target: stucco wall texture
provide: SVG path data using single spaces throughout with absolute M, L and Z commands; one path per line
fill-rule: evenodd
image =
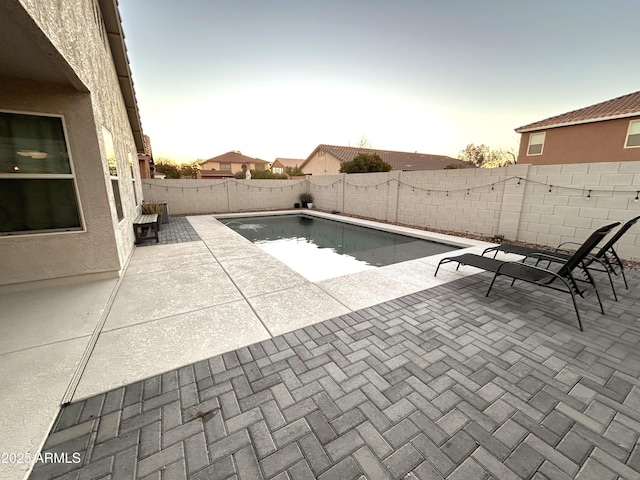
M 34 29 L 33 36 L 45 36 L 61 54 L 64 68 L 71 68 L 86 89 L 79 91 L 77 81 L 70 81 L 68 85 L 57 85 L 3 77 L 0 92 L 0 109 L 36 114 L 62 114 L 66 126 L 71 159 L 76 176 L 80 206 L 85 226 L 85 232 L 0 237 L 0 258 L 3 268 L 0 277 L 0 285 L 86 274 L 118 275 L 134 247 L 132 221 L 140 211 L 136 204 L 143 198 L 135 145 L 110 51 L 105 42 L 106 35 L 97 21 L 94 2 L 79 0 L 40 1 L 20 0 L 21 4 L 37 25 Z M 124 220 L 118 221 L 102 135 L 103 126 L 113 134 Z M 133 175 L 129 163 L 129 154 L 134 161 Z M 134 193 L 134 184 L 137 189 L 137 202 Z
M 328 153 L 323 151 L 318 151 L 305 164 L 303 169 L 304 173 L 318 176 L 325 175 L 338 174 L 341 164 L 340 160 Z
M 528 163 L 534 165 L 543 165 L 581 163 L 635 161 L 640 161 L 640 148 L 625 148 L 630 121 L 640 119 L 640 117 L 632 117 L 549 129 L 522 133 L 518 159 L 519 163 Z M 542 155 L 527 155 L 530 134 L 546 132 Z
M 640 162 L 608 162 L 545 166 L 519 165 L 493 169 L 466 169 L 408 172 L 395 172 L 308 177 L 306 181 L 253 180 L 240 182 L 237 187 L 225 188 L 221 181 L 181 180 L 146 180 L 144 186 L 145 198 L 163 199 L 169 201 L 170 214 L 236 212 L 291 208 L 300 190 L 314 194 L 314 206 L 320 210 L 333 211 L 413 226 L 490 236 L 501 234 L 508 239 L 542 244 L 552 247 L 566 241 L 583 242 L 595 228 L 618 221 L 623 222 L 640 214 L 640 203 L 634 200 L 640 188 Z M 618 253 L 625 259 L 640 261 L 640 228 L 634 227 L 618 242 Z

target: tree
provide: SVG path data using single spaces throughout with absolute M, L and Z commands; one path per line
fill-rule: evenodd
M 159 158 L 155 163 L 155 171 L 161 173 L 165 174 L 166 178 L 171 179 L 180 179 L 180 169 L 176 163 L 170 160 L 163 158 Z
M 199 161 L 196 161 L 189 164 L 182 164 L 180 167 L 180 172 L 181 178 L 189 178 L 193 179 L 197 178 L 197 174 L 200 169 Z
M 293 167 L 286 167 L 285 170 L 286 174 L 292 177 L 297 176 L 304 176 L 304 172 L 297 166 Z
M 466 148 L 459 153 L 459 159 L 472 163 L 478 167 L 491 168 L 507 166 L 508 165 L 516 162 L 516 156 L 512 148 L 503 148 L 492 150 L 487 146 L 483 144 L 477 146 L 473 144 L 468 144 Z
M 190 164 L 179 164 L 171 160 L 163 158 L 159 158 L 155 163 L 155 169 L 157 172 L 165 174 L 166 178 L 170 179 L 191 178 L 197 178 L 197 173 L 200 167 L 198 161 L 193 162 Z
M 367 154 L 361 153 L 352 160 L 347 162 L 343 162 L 340 168 L 340 173 L 356 173 L 379 172 L 387 172 L 391 170 L 391 165 L 381 159 L 381 157 L 377 154 Z
M 251 174 L 251 179 L 288 179 L 288 176 L 285 174 L 277 174 L 272 172 L 268 170 L 250 170 Z M 234 176 L 237 179 L 246 179 L 246 166 L 244 169 L 235 173 Z
M 374 147 L 373 146 L 371 142 L 366 135 L 363 135 L 359 140 L 357 146 L 359 148 L 366 148 L 370 149 Z

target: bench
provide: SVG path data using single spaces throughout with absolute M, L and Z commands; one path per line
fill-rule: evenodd
M 134 221 L 133 225 L 135 236 L 135 244 L 137 245 L 146 240 L 149 240 L 155 238 L 157 244 L 159 243 L 158 228 L 158 214 L 148 214 L 144 215 L 139 215 Z

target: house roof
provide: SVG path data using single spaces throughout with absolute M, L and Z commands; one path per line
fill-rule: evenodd
M 215 157 L 210 158 L 201 162 L 200 161 L 200 166 L 210 161 L 224 163 L 241 163 L 268 164 L 269 162 L 261 159 L 248 157 L 237 152 L 232 151 Z
M 304 159 L 286 158 L 279 157 L 275 159 L 276 162 L 280 162 L 284 167 L 294 167 L 302 165 L 302 164 L 305 160 Z
M 99 0 L 100 7 L 119 83 L 137 150 L 140 153 L 145 153 L 145 142 L 132 77 L 129 60 L 119 13 L 117 0 Z
M 336 146 L 321 144 L 310 155 L 301 166 L 308 162 L 318 151 L 322 150 L 330 154 L 342 162 L 346 161 L 350 161 L 359 154 L 377 154 L 386 162 L 390 164 L 393 170 L 402 170 L 406 171 L 417 170 L 434 170 L 443 169 L 447 166 L 453 164 L 469 167 L 474 166 L 467 162 L 451 157 L 440 155 L 382 150 L 367 148 Z
M 518 133 L 586 123 L 636 116 L 640 116 L 640 91 L 632 93 L 586 107 L 555 116 L 514 129 Z

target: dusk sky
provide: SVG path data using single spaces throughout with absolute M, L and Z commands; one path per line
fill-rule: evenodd
M 239 150 L 246 155 L 272 161 L 277 157 L 306 158 L 318 144 L 355 146 L 364 135 L 374 148 L 456 156 L 468 143 L 486 144 L 493 148 L 517 146 L 520 137 L 513 130 L 525 124 L 640 90 L 638 0 L 436 0 L 332 0 L 316 1 L 272 0 L 119 0 L 119 4 L 143 128 L 151 138 L 154 156 L 189 162 Z

